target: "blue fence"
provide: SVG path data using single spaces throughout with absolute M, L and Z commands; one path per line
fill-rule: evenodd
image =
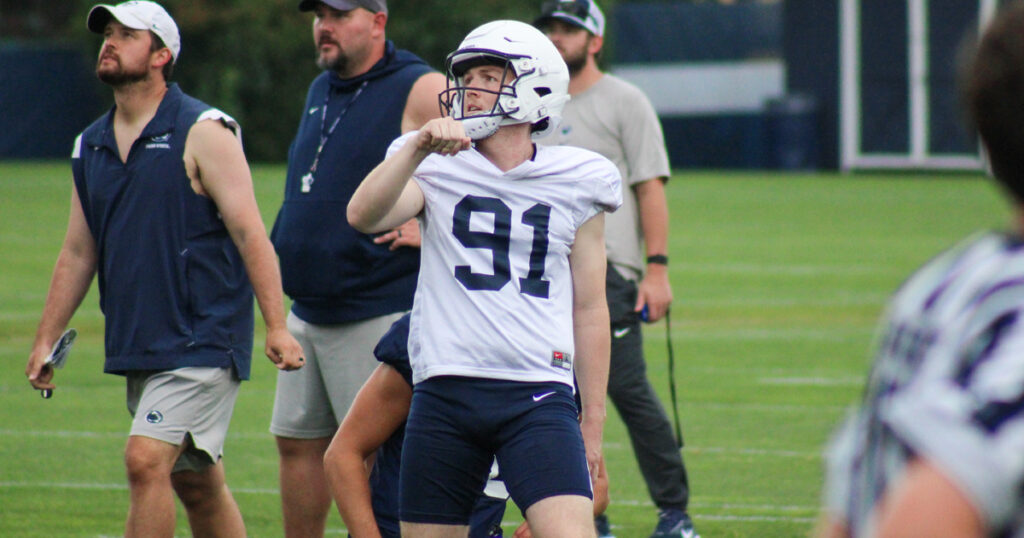
M 651 99 L 662 122 L 673 168 L 776 168 L 807 169 L 820 167 L 818 140 L 819 102 L 815 96 L 788 96 L 783 48 L 783 3 L 749 3 L 729 5 L 707 3 L 620 3 L 611 15 L 613 47 L 612 71 L 641 87 Z
M 100 114 L 106 105 L 98 93 L 99 87 L 92 73 L 91 58 L 85 56 L 79 51 L 21 46 L 17 44 L 0 44 L 0 107 L 0 158 L 49 158 L 70 156 L 74 137 Z

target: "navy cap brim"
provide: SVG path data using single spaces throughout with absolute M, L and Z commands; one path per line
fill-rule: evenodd
M 536 19 L 533 24 L 536 27 L 541 27 L 548 22 L 552 20 L 556 20 L 574 25 L 575 26 L 591 31 L 583 21 L 577 17 L 562 13 L 556 13 L 558 12 L 547 15 L 544 15 Z
M 323 4 L 338 10 L 341 11 L 348 11 L 360 7 L 359 3 L 345 0 L 302 0 L 299 4 L 299 10 L 304 12 L 313 11 L 319 4 Z

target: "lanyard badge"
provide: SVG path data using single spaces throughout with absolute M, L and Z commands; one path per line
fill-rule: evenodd
M 330 92 L 329 88 L 322 109 L 320 131 L 320 140 L 312 163 L 308 172 L 300 178 L 300 191 L 303 193 L 309 193 L 315 180 L 315 176 L 320 158 L 327 141 L 349 109 L 359 96 L 367 85 L 368 81 L 364 81 L 359 87 L 331 125 L 325 132 L 327 110 L 330 97 Z

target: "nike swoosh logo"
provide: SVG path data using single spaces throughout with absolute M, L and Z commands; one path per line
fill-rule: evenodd
M 613 334 L 614 338 L 618 339 L 623 337 L 630 332 L 631 328 L 627 327 L 626 328 L 618 329 L 613 332 Z
M 536 394 L 532 396 L 533 401 L 538 402 L 556 393 L 553 391 L 541 394 Z

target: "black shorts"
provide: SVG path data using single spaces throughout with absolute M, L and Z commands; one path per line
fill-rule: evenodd
M 440 376 L 415 384 L 402 455 L 400 484 L 401 494 L 401 520 L 407 522 L 458 525 L 468 525 L 471 512 L 486 483 L 493 458 L 497 458 L 501 475 L 513 501 L 524 511 L 537 501 L 557 495 L 576 495 L 594 498 L 572 387 L 556 382 L 532 383 L 449 376 Z

